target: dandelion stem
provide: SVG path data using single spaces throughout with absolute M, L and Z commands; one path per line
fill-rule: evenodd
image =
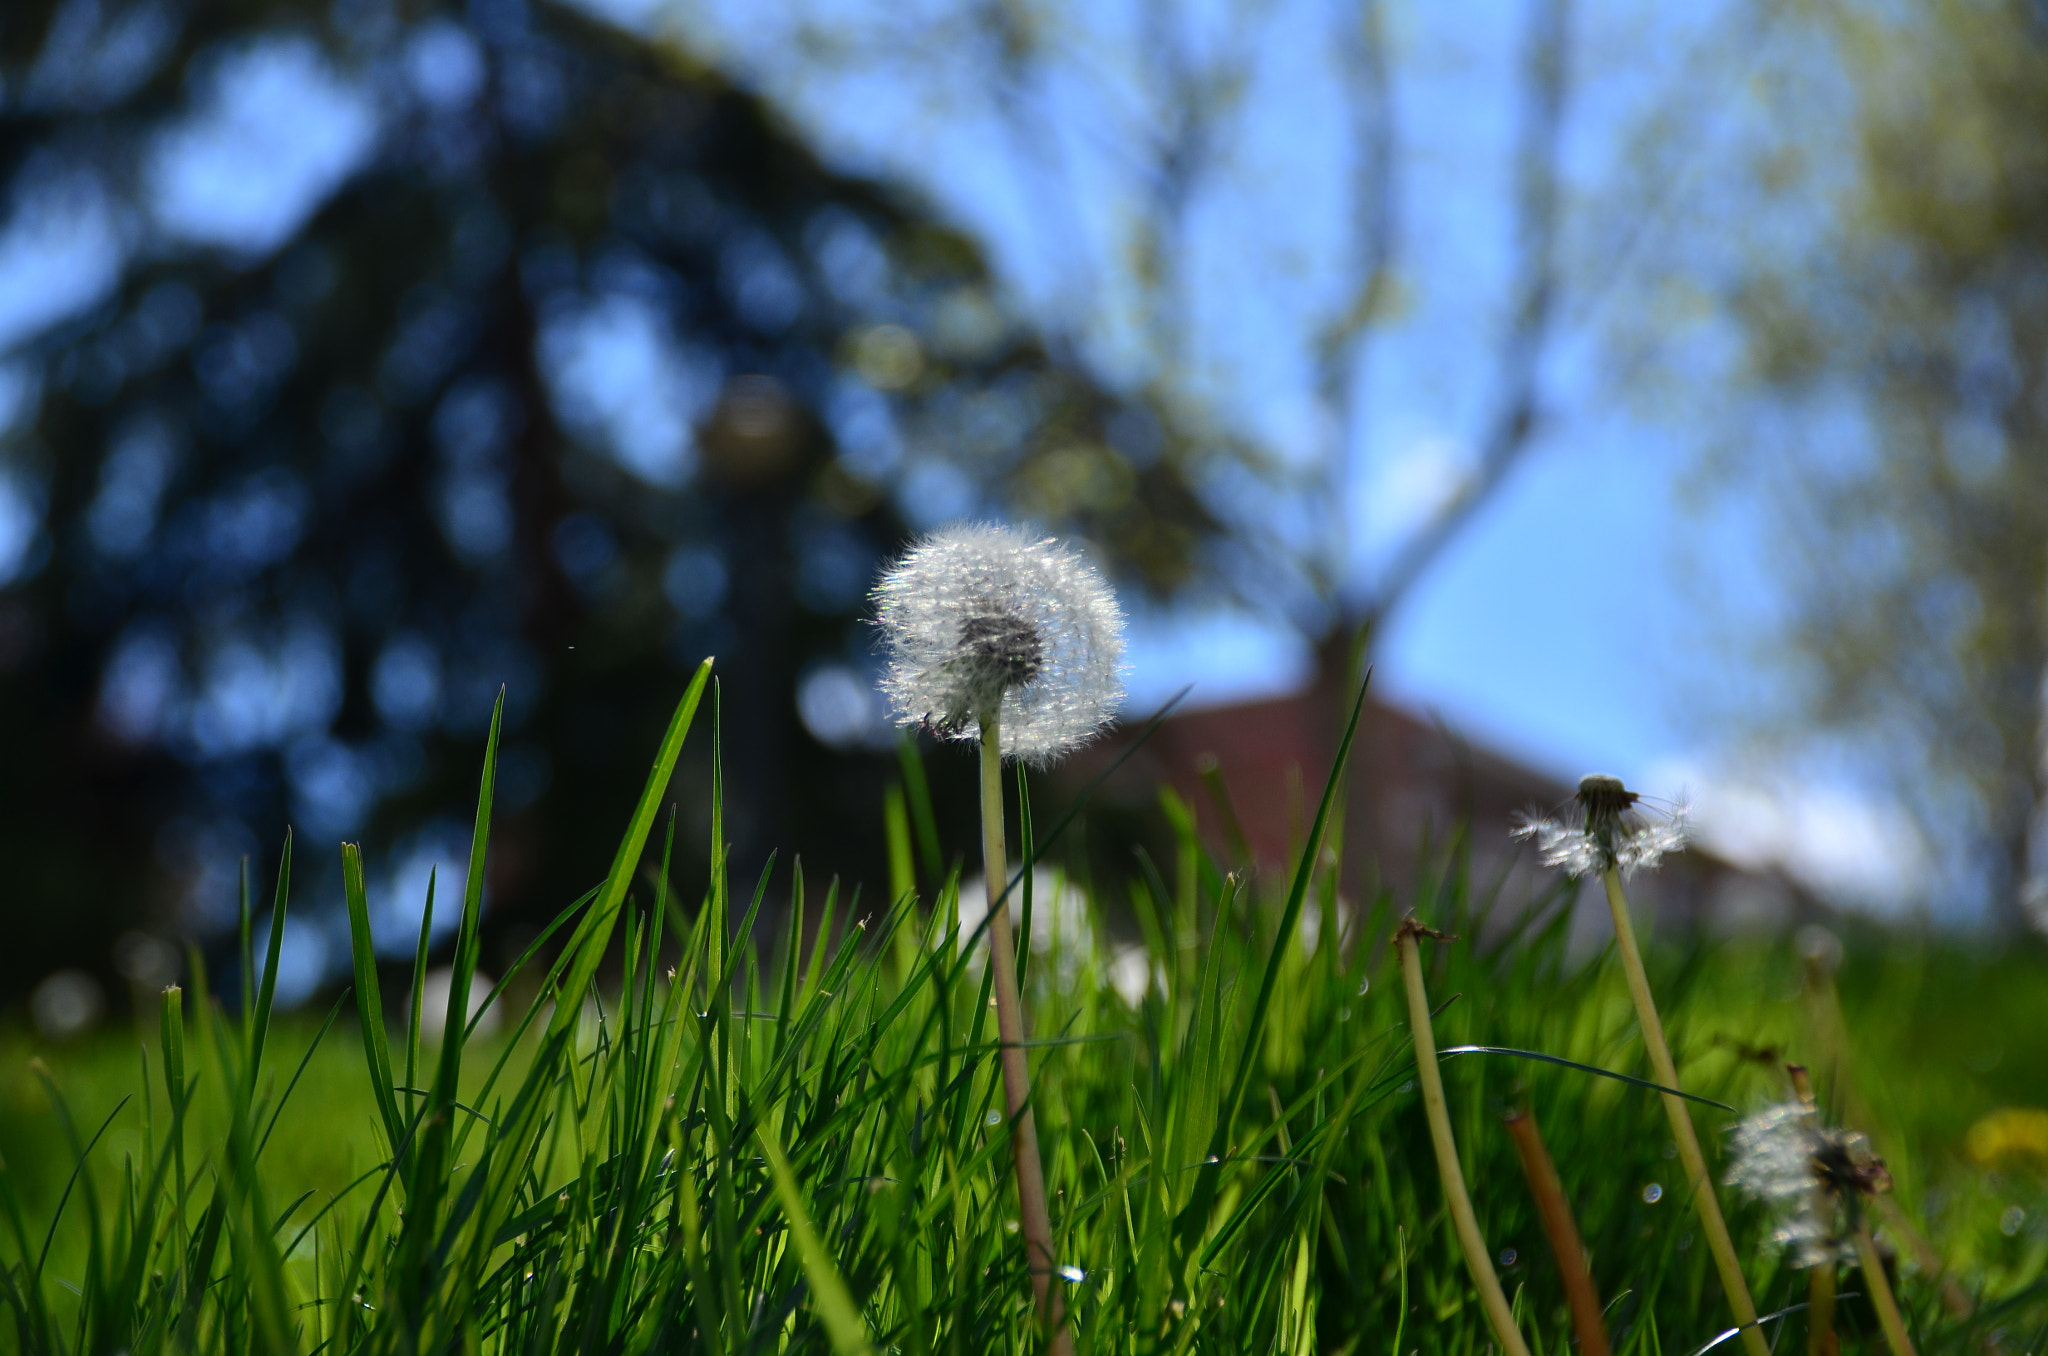
M 1807 1316 L 1809 1356 L 1839 1356 L 1839 1345 L 1834 1329 L 1836 1290 L 1836 1261 L 1831 1255 L 1824 1262 L 1808 1269 L 1809 1305 Z M 1795 1063 L 1786 1065 L 1786 1073 L 1794 1095 L 1807 1109 L 1809 1125 L 1817 1115 L 1817 1105 L 1808 1068 Z M 1833 1204 L 1826 1187 L 1815 1185 L 1813 1207 L 1817 1218 L 1832 1218 Z
M 1027 1027 L 1015 969 L 1015 943 L 1003 894 L 1007 869 L 999 716 L 992 712 L 982 718 L 981 759 L 981 801 L 990 952 L 1001 1050 L 1000 1057 L 1019 1200 L 1020 1222 L 1037 1309 L 1046 1330 L 1048 1356 L 1071 1356 L 1072 1346 L 1065 1322 L 1063 1293 L 1054 1283 L 1058 1270 L 1032 1108 L 1027 1057 Z
M 1449 1213 L 1489 1324 L 1507 1356 L 1530 1356 L 1495 1272 L 1469 1196 L 1450 1125 L 1416 939 L 1426 931 L 1410 917 L 1394 934 L 1407 997 L 1418 1078 Z
M 1608 1356 L 1610 1348 L 1600 1301 L 1562 1183 L 1532 1112 L 1526 1106 L 1510 1113 L 1504 1120 L 1520 1159 L 1561 1276 L 1573 1325 L 1579 1339 L 1580 1356 Z
M 1872 1303 L 1893 1356 L 1915 1356 L 1915 1349 L 1906 1331 L 1901 1315 L 1868 1226 L 1859 1224 L 1854 1235 L 1857 1254 Z
M 1836 1103 L 1847 1118 L 1876 1128 L 1879 1124 L 1857 1094 L 1850 1072 L 1847 1027 L 1833 975 L 1833 964 L 1822 957 L 1810 955 L 1805 960 L 1805 985 L 1811 1038 L 1820 1050 Z M 1937 1280 L 1943 1304 L 1957 1318 L 1971 1315 L 1974 1303 L 1927 1237 L 1890 1196 L 1880 1195 L 1872 1201 L 1890 1238 L 1911 1253 L 1922 1272 Z
M 1704 1234 L 1749 1356 L 1770 1356 L 1757 1320 L 1757 1313 L 1745 1280 L 1684 1099 L 1667 1093 L 1661 1095 Z M 1647 979 L 1618 869 L 1610 864 L 1602 874 L 1620 954 L 1655 1078 L 1669 1088 L 1682 1088 Z
M 1809 1269 L 1808 1356 L 1839 1356 L 1839 1344 L 1834 1329 L 1834 1315 L 1836 1296 L 1835 1260 L 1831 1259 Z

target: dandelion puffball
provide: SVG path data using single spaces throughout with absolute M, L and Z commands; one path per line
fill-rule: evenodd
M 1641 868 L 1654 868 L 1664 855 L 1683 849 L 1689 829 L 1689 809 L 1681 802 L 1667 814 L 1651 815 L 1642 811 L 1639 794 L 1627 790 L 1619 778 L 1594 773 L 1583 778 L 1577 794 L 1564 813 L 1553 817 L 1525 816 L 1512 832 L 1514 837 L 1535 840 L 1542 864 L 1562 868 L 1572 877 L 1594 875 L 1614 867 L 1627 876 Z
M 926 536 L 884 574 L 874 593 L 889 666 L 882 685 L 901 725 L 922 724 L 944 738 L 973 740 L 987 716 L 998 716 L 1002 755 L 1044 765 L 1094 737 L 1112 717 L 1123 695 L 1120 671 L 1123 615 L 1110 588 L 1076 548 L 1013 527 L 963 523 Z
M 1872 1154 L 1863 1135 L 1821 1124 L 1814 1108 L 1798 1100 L 1770 1106 L 1736 1124 L 1731 1133 L 1729 1183 L 1764 1203 L 1774 1214 L 1774 1240 L 1787 1248 L 1795 1267 L 1806 1268 L 1856 1260 L 1852 1236 L 1862 1220 L 1864 1200 L 1890 1185 L 1884 1162 Z

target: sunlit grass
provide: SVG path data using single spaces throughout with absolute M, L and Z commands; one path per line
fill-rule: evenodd
M 491 1038 L 441 1040 L 431 1011 L 415 1048 L 399 992 L 366 1024 L 349 1001 L 317 1044 L 324 1011 L 272 1022 L 221 1010 L 188 984 L 182 1026 L 38 1050 L 22 1035 L 0 1038 L 1 1344 L 27 1352 L 1035 1350 L 983 966 L 957 934 L 957 873 L 850 927 L 846 895 L 777 864 L 765 880 L 664 883 L 666 780 L 702 686 L 685 702 L 612 871 L 528 963 L 506 989 L 544 995 Z M 1329 853 L 1302 852 L 1314 870 L 1266 880 L 1185 842 L 1170 869 L 1097 884 L 1096 910 L 1134 910 L 1163 975 L 1133 1006 L 1109 984 L 1106 939 L 1068 936 L 1054 953 L 1027 953 L 1035 1102 L 1075 1344 L 1081 1352 L 1482 1352 L 1492 1344 L 1448 1220 L 1414 1082 L 1406 1013 L 1387 938 L 1406 913 L 1468 940 L 1424 952 L 1438 1046 L 1505 1045 L 1647 1076 L 1629 993 L 1612 955 L 1570 955 L 1568 893 L 1496 901 L 1453 842 L 1412 897 L 1340 901 Z M 1687 1089 L 1744 1108 L 1783 1097 L 1783 1059 L 1812 1064 L 1825 1101 L 1870 1134 L 1893 1168 L 1897 1203 L 1947 1262 L 1970 1314 L 1957 1314 L 1908 1256 L 1899 1291 L 1921 1350 L 2040 1349 L 2048 1159 L 2021 1150 L 1988 1166 L 1964 1152 L 1969 1126 L 1994 1107 L 2048 1102 L 2048 972 L 2036 947 L 1996 956 L 1876 932 L 1853 937 L 1833 983 L 1772 940 L 1647 950 L 1648 964 Z M 1444 1060 L 1447 1099 L 1480 1224 L 1531 1349 L 1570 1348 L 1564 1298 L 1501 1114 L 1526 1101 L 1547 1135 L 1621 1353 L 1690 1353 L 1725 1330 L 1725 1309 L 1653 1091 L 1498 1054 Z M 1806 1281 L 1780 1262 L 1758 1211 L 1723 1193 L 1750 1285 L 1767 1314 L 1803 1300 Z M 475 935 L 477 890 L 440 881 L 437 908 L 464 910 L 461 938 Z M 1845 1350 L 1877 1340 L 1862 1300 L 1842 1300 Z M 181 1126 L 164 1075 L 179 1045 L 193 1092 Z M 1726 1112 L 1693 1108 L 1716 1174 Z M 769 894 L 797 901 L 775 928 L 753 926 Z M 1313 945 L 1279 923 L 1297 909 L 1321 920 Z M 416 981 L 418 966 L 379 975 L 388 988 Z M 1770 1335 L 1804 1344 L 1796 1314 Z

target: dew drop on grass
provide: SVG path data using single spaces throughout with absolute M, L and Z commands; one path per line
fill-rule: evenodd
M 985 1122 L 988 1126 L 995 1126 L 1000 1124 L 1002 1120 L 1002 1113 L 996 1109 L 991 1109 L 986 1113 Z
M 1513 1248 L 1506 1248 L 1500 1255 L 1500 1264 L 1504 1267 L 1512 1267 L 1518 1262 L 1518 1251 Z
M 1071 1283 L 1082 1283 L 1085 1279 L 1085 1272 L 1081 1267 L 1071 1264 L 1060 1266 L 1058 1273 L 1063 1279 Z
M 1370 981 L 1369 976 L 1361 979 L 1357 992 L 1358 996 L 1363 996 L 1368 993 L 1370 986 Z
M 1660 1184 L 1653 1182 L 1644 1187 L 1641 1198 L 1648 1204 L 1655 1204 L 1661 1200 L 1664 1190 Z
M 1003 1227 L 1006 1233 L 1018 1233 L 1020 1225 L 1016 1219 L 1005 1219 L 1003 1222 Z
M 2002 1233 L 2009 1237 L 2017 1236 L 2025 1222 L 2026 1212 L 2022 1207 L 2015 1205 L 2007 1208 L 2000 1217 L 2000 1228 Z
M 1404 1082 L 1398 1089 L 1398 1093 L 1404 1094 L 1413 1091 L 1416 1085 L 1415 1080 L 1411 1079 Z

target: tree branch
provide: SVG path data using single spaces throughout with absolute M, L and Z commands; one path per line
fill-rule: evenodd
M 1375 633 L 1421 577 L 1496 493 L 1528 449 L 1538 423 L 1540 367 L 1553 327 L 1557 281 L 1558 186 L 1557 166 L 1568 83 L 1569 0 L 1533 0 L 1526 58 L 1517 208 L 1520 261 L 1513 308 L 1500 356 L 1498 394 L 1481 443 L 1478 465 L 1466 483 L 1405 541 L 1363 605 L 1346 610 L 1349 627 Z
M 1349 112 L 1356 155 L 1352 208 L 1358 253 L 1353 300 L 1324 333 L 1319 344 L 1319 386 L 1336 428 L 1335 444 L 1329 461 L 1326 510 L 1330 517 L 1328 569 L 1335 589 L 1341 594 L 1350 548 L 1348 525 L 1354 430 L 1368 349 L 1363 341 L 1370 323 L 1384 310 L 1397 244 L 1396 177 L 1394 169 L 1395 115 L 1386 56 L 1383 12 L 1378 0 L 1363 0 L 1356 25 L 1345 25 L 1338 40 L 1348 74 Z

